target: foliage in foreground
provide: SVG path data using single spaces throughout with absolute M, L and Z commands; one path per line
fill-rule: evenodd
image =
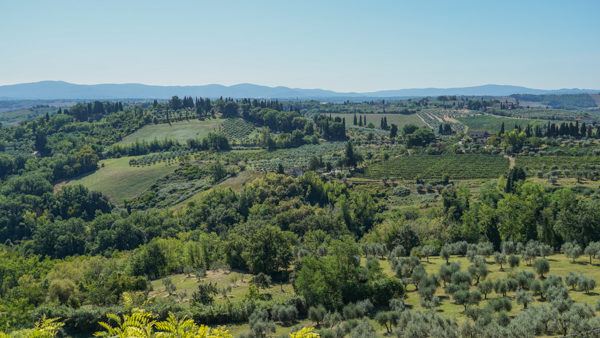
M 198 325 L 191 319 L 186 318 L 178 319 L 173 313 L 169 313 L 167 319 L 163 321 L 157 321 L 155 315 L 142 309 L 132 309 L 131 314 L 126 314 L 121 317 L 115 314 L 108 314 L 107 318 L 114 322 L 114 325 L 108 322 L 100 322 L 99 324 L 105 330 L 96 332 L 93 336 L 102 337 L 134 338 L 159 337 L 196 338 L 233 338 L 233 335 L 224 327 L 211 328 L 205 325 Z M 42 318 L 32 329 L 28 329 L 12 332 L 8 334 L 0 332 L 0 338 L 20 337 L 35 338 L 51 338 L 57 336 L 64 324 L 57 318 Z M 316 333 L 313 327 L 305 327 L 290 334 L 290 338 L 319 338 L 320 334 Z

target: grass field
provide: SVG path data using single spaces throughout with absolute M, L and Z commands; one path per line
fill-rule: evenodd
M 503 174 L 508 168 L 508 160 L 500 156 L 486 155 L 476 155 L 466 154 L 464 155 L 424 155 L 402 156 L 388 159 L 389 160 L 371 164 L 365 169 L 364 177 L 377 179 L 386 178 L 413 179 L 418 177 L 427 179 L 430 178 L 442 178 L 444 174 L 449 175 L 450 179 L 496 178 Z
M 172 139 L 177 141 L 184 142 L 189 139 L 202 138 L 206 136 L 210 132 L 218 131 L 223 120 L 219 119 L 210 119 L 208 120 L 194 120 L 174 122 L 170 124 L 166 123 L 147 125 L 127 136 L 119 143 L 124 144 L 129 144 L 138 141 L 151 141 L 155 139 Z
M 81 184 L 92 190 L 101 192 L 109 197 L 112 202 L 118 204 L 122 203 L 124 199 L 129 199 L 138 195 L 147 189 L 160 178 L 173 171 L 177 167 L 168 165 L 164 162 L 146 166 L 134 167 L 129 165 L 129 160 L 135 157 L 123 157 L 121 158 L 104 160 L 100 162 L 100 169 L 91 174 L 69 182 L 68 184 Z
M 518 118 L 502 117 L 494 115 L 472 115 L 470 116 L 465 116 L 457 117 L 457 120 L 464 124 L 472 131 L 487 131 L 491 133 L 496 133 L 500 131 L 502 123 L 506 124 L 504 129 L 508 130 L 512 129 L 516 125 L 524 127 L 528 124 L 533 125 L 544 125 L 549 121 Z
M 385 116 L 389 125 L 393 123 L 399 126 L 399 128 L 407 124 L 413 124 L 419 126 L 425 126 L 424 122 L 419 118 L 417 114 L 406 115 L 400 114 L 364 114 L 361 116 L 366 116 L 367 120 L 367 124 L 372 123 L 376 128 L 380 128 L 381 118 Z M 346 126 L 349 127 L 353 126 L 353 118 L 354 114 L 331 114 L 332 117 L 341 117 L 346 119 Z

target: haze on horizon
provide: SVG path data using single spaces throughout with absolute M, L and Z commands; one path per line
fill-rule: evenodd
M 600 2 L 592 0 L 558 1 L 518 1 L 486 2 L 466 0 L 449 2 L 441 1 L 304 1 L 297 3 L 274 1 L 123 1 L 112 0 L 96 1 L 57 0 L 53 1 L 3 1 L 0 7 L 0 85 L 45 80 L 61 80 L 76 83 L 136 83 L 174 85 L 255 83 L 264 85 L 303 88 L 321 88 L 345 92 L 427 87 L 461 87 L 491 83 L 517 85 L 543 89 L 570 88 L 600 88 L 600 19 Z

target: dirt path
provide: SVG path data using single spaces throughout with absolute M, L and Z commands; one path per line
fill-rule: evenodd
M 425 121 L 425 119 L 419 114 L 421 113 L 417 113 L 417 116 L 421 119 L 423 123 L 431 129 L 434 129 L 429 123 Z
M 516 160 L 515 157 L 507 155 L 503 156 L 509 160 L 509 169 L 513 169 L 514 168 L 516 164 Z

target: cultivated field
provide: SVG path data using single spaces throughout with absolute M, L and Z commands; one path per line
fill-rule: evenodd
M 166 139 L 172 139 L 177 141 L 184 142 L 190 139 L 202 138 L 208 135 L 208 133 L 218 131 L 223 120 L 219 119 L 197 120 L 193 120 L 174 122 L 170 124 L 166 123 L 147 125 L 133 133 L 125 137 L 120 143 L 125 144 L 135 143 L 137 141 L 151 141 L 155 139 L 161 140 Z
M 508 160 L 500 156 L 486 155 L 476 155 L 466 154 L 464 155 L 416 155 L 395 157 L 385 161 L 372 164 L 365 169 L 364 177 L 377 179 L 386 178 L 413 179 L 418 177 L 426 179 L 437 178 L 441 178 L 446 174 L 452 179 L 496 178 L 505 173 L 509 165 Z
M 115 203 L 122 203 L 124 199 L 129 199 L 137 196 L 148 188 L 161 177 L 175 170 L 176 166 L 162 162 L 146 166 L 130 166 L 129 161 L 135 157 L 121 157 L 123 158 L 109 159 L 100 162 L 100 169 L 91 174 L 69 182 L 68 184 L 81 184 L 92 190 L 101 192 L 109 197 L 110 200 Z

